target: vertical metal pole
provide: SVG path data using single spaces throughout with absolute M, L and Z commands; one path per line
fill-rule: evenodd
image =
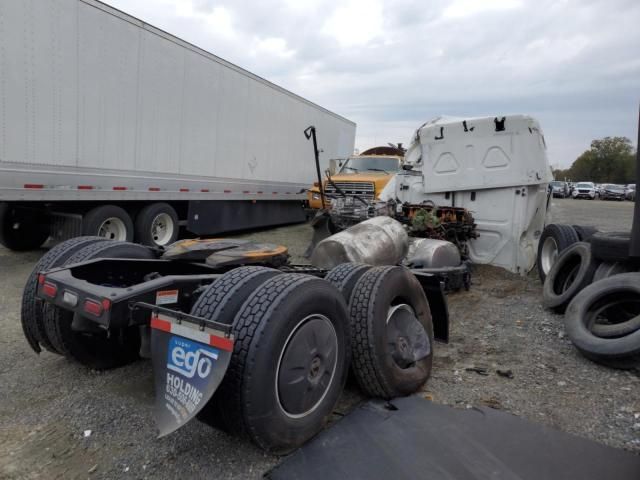
M 636 193 L 634 211 L 634 217 L 631 232 L 631 238 L 629 255 L 636 261 L 640 261 L 640 203 L 637 199 L 640 174 L 640 108 L 639 106 L 638 129 L 638 142 L 636 146 Z
M 309 126 L 304 132 L 306 138 L 308 139 L 312 138 L 314 150 L 316 170 L 321 201 L 322 209 L 325 209 L 325 198 L 323 185 L 321 172 L 320 167 L 319 151 L 317 145 L 316 130 L 314 126 Z

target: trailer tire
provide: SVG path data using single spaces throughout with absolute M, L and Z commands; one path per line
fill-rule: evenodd
M 83 216 L 82 225 L 83 235 L 93 235 L 102 237 L 110 240 L 132 242 L 134 238 L 134 226 L 130 216 L 124 209 L 115 205 L 102 205 L 91 210 Z
M 561 253 L 546 277 L 543 288 L 543 306 L 563 314 L 571 300 L 583 289 L 592 282 L 598 263 L 594 260 L 589 243 L 579 242 L 571 246 Z
M 617 368 L 633 368 L 640 365 L 640 329 L 632 330 L 626 335 L 615 338 L 603 338 L 595 335 L 592 328 L 602 307 L 608 303 L 622 302 L 626 303 L 633 301 L 640 311 L 640 272 L 633 272 L 613 276 L 592 284 L 580 292 L 572 301 L 567 309 L 564 321 L 567 335 L 572 342 L 583 355 L 599 363 Z M 631 319 L 626 322 L 635 320 Z
M 128 364 L 137 359 L 140 346 L 139 328 L 136 326 L 97 332 L 78 332 L 73 327 L 73 323 L 79 323 L 80 319 L 74 318 L 74 314 L 51 304 L 46 304 L 44 311 L 44 321 L 49 339 L 66 357 L 94 370 L 102 370 L 114 368 Z M 111 242 L 107 241 L 88 245 L 77 251 L 66 260 L 65 265 L 69 265 L 97 258 L 115 258 L 152 259 L 156 256 L 149 248 L 141 245 L 123 242 Z
M 34 267 L 27 280 L 24 287 L 21 305 L 21 325 L 25 336 L 32 349 L 37 353 L 41 352 L 40 345 L 54 353 L 61 353 L 50 342 L 47 335 L 43 317 L 43 302 L 36 297 L 38 282 L 38 277 L 40 273 L 61 265 L 75 252 L 93 243 L 105 241 L 102 237 L 77 237 L 65 241 L 53 247 L 41 257 Z
M 329 272 L 325 278 L 325 280 L 333 284 L 343 295 L 348 305 L 352 292 L 357 282 L 363 274 L 373 267 L 368 265 L 353 263 L 345 263 L 335 267 Z
M 558 257 L 566 248 L 579 241 L 578 235 L 571 225 L 555 224 L 550 224 L 545 227 L 538 243 L 538 252 L 536 261 L 539 278 L 543 284 L 545 279 Z
M 17 209 L 7 203 L 0 203 L 0 244 L 13 251 L 25 251 L 37 249 L 47 240 L 50 234 L 49 225 L 43 215 L 29 216 L 20 213 L 20 209 Z
M 628 262 L 630 245 L 630 232 L 598 232 L 592 236 L 590 240 L 592 251 L 595 258 L 607 262 Z
M 138 214 L 135 221 L 135 237 L 137 242 L 154 247 L 163 247 L 172 244 L 177 240 L 179 232 L 179 220 L 178 215 L 173 207 L 166 203 L 154 203 L 144 207 Z
M 389 399 L 414 393 L 428 380 L 432 369 L 434 333 L 428 301 L 419 282 L 406 268 L 397 266 L 374 267 L 362 276 L 354 288 L 349 305 L 352 337 L 352 370 L 361 389 L 370 396 Z
M 592 226 L 572 225 L 572 227 L 576 233 L 579 241 L 583 242 L 588 242 L 593 235 L 600 231 L 596 227 Z
M 594 282 L 619 274 L 632 272 L 637 270 L 633 266 L 628 263 L 618 262 L 601 262 L 598 266 L 594 274 L 593 281 Z
M 230 365 L 217 393 L 228 429 L 248 438 L 264 450 L 278 454 L 285 454 L 298 447 L 319 432 L 336 404 L 346 381 L 350 356 L 348 315 L 346 303 L 338 290 L 328 282 L 308 275 L 284 273 L 267 280 L 247 300 L 234 319 L 233 328 L 235 343 Z M 296 370 L 299 365 L 306 366 L 302 373 Z M 288 377 L 295 374 L 300 376 L 290 382 Z M 312 349 L 307 342 L 312 342 Z

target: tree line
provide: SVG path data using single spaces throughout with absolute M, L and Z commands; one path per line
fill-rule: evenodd
M 559 169 L 552 171 L 556 180 L 591 181 L 597 183 L 609 183 L 620 184 L 635 183 L 636 173 L 636 153 L 629 139 L 625 137 L 606 137 L 591 141 L 590 149 L 581 154 L 568 169 L 563 170 Z

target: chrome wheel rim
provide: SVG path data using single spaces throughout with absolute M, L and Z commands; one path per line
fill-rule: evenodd
M 326 316 L 318 314 L 312 314 L 301 320 L 289 335 L 282 349 L 278 362 L 276 371 L 275 386 L 277 401 L 283 413 L 291 418 L 302 418 L 312 413 L 321 405 L 333 382 L 338 362 L 338 338 L 334 326 Z
M 174 222 L 170 215 L 166 213 L 160 213 L 154 217 L 151 226 L 151 238 L 156 245 L 163 246 L 169 243 L 173 235 L 175 227 Z
M 121 241 L 125 241 L 127 237 L 127 231 L 126 226 L 122 219 L 115 217 L 109 217 L 102 222 L 98 229 L 97 235 L 111 240 Z
M 543 272 L 545 275 L 549 272 L 553 265 L 556 261 L 558 257 L 558 247 L 557 243 L 554 238 L 550 236 L 546 238 L 543 244 L 541 254 L 541 264 Z

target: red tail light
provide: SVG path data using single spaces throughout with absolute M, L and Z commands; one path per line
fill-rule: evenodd
M 46 278 L 44 274 L 39 274 L 38 278 L 38 282 L 41 286 L 42 285 L 46 282 L 45 281 Z
M 45 281 L 42 287 L 42 291 L 44 295 L 49 297 L 54 299 L 57 293 L 57 287 L 55 284 L 48 282 Z
M 101 304 L 104 311 L 109 311 L 111 307 L 111 302 L 109 299 L 105 298 L 103 300 L 102 298 Z
M 86 300 L 84 304 L 84 311 L 98 317 L 102 314 L 103 310 L 102 304 L 93 300 Z

